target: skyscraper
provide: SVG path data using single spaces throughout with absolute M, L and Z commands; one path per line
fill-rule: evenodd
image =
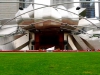
M 86 17 L 89 18 L 94 18 L 95 16 L 95 4 L 91 2 L 94 0 L 79 0 L 82 1 L 92 1 L 89 3 L 84 3 L 86 2 L 82 3 L 81 2 L 81 7 L 86 8 Z
M 23 7 L 24 8 L 28 6 L 30 4 L 28 3 L 0 3 L 0 19 L 11 18 L 13 18 L 18 10 L 19 10 L 19 6 Z M 18 1 L 27 2 L 31 2 L 35 0 L 9 0 L 9 2 L 14 2 Z M 5 2 L 7 2 L 7 0 L 0 0 L 0 1 Z
M 28 3 L 21 3 L 18 5 L 22 7 L 25 8 L 31 4 Z M 18 1 L 25 2 L 33 2 L 35 0 L 20 0 Z
M 95 17 L 99 19 L 100 19 L 100 3 L 95 3 Z M 96 1 L 100 1 L 100 0 L 94 0 Z
M 15 17 L 14 16 L 17 11 L 18 11 L 19 5 L 18 3 L 6 3 L 0 3 L 0 19 L 9 18 Z M 1 0 L 0 1 L 5 2 L 3 1 L 7 2 L 8 0 Z M 14 2 L 15 1 L 19 1 L 17 0 L 13 0 L 13 1 Z M 12 0 L 10 0 L 9 1 L 9 2 L 12 1 Z
M 57 4 L 64 3 L 68 2 L 73 2 L 73 0 L 53 0 L 53 3 L 52 4 L 56 5 Z M 74 6 L 73 3 L 69 4 L 65 4 L 63 5 L 67 8 L 70 8 Z

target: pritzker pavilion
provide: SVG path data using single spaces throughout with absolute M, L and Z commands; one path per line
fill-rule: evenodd
M 28 5 L 25 8 L 21 6 L 19 8 L 14 17 L 10 19 L 3 19 L 1 20 L 0 31 L 0 41 L 3 41 L 1 42 L 0 43 L 0 50 L 2 51 L 9 50 L 7 51 L 18 50 L 58 50 L 73 50 L 71 51 L 80 50 L 95 50 L 95 51 L 100 49 L 100 24 L 99 17 L 95 8 L 95 16 L 94 18 L 90 18 L 86 17 L 88 9 L 80 6 L 80 4 L 79 0 L 76 0 L 76 3 L 74 0 L 72 1 L 61 3 L 52 4 L 52 1 L 54 0 L 34 0 Z M 90 3 L 89 2 L 88 0 L 87 2 L 91 7 L 94 6 L 98 6 L 98 2 L 95 1 Z M 81 3 L 86 3 L 86 0 Z M 97 8 L 98 10 L 99 13 L 99 8 Z M 25 2 L 21 2 L 19 3 L 23 3 Z M 70 7 L 69 5 L 70 3 Z

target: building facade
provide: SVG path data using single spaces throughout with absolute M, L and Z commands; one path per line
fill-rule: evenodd
M 10 18 L 14 17 L 15 13 L 18 11 L 19 5 L 18 3 L 4 3 L 0 3 L 0 19 Z M 8 0 L 10 1 L 14 2 L 15 1 L 19 1 L 17 0 Z M 5 1 L 6 2 L 7 0 L 0 0 L 0 1 L 4 2 Z
M 0 3 L 0 19 L 11 18 L 13 18 L 18 10 L 19 10 L 19 6 L 21 5 L 21 7 L 25 8 L 26 7 L 30 4 L 26 3 L 24 4 L 20 3 Z M 30 2 L 34 0 L 9 0 L 9 2 L 15 2 L 19 1 L 26 2 Z M 6 2 L 8 0 L 0 0 L 2 2 Z
M 81 7 L 86 8 L 86 17 L 89 18 L 94 18 L 95 16 L 95 3 L 92 3 L 92 2 L 93 1 L 95 0 L 80 0 L 81 1 L 91 1 L 91 2 L 91 3 L 81 3 Z
M 19 6 L 21 5 L 24 9 L 25 8 L 31 4 L 29 3 L 20 3 Z M 33 2 L 35 0 L 20 0 L 18 1 L 25 2 Z
M 100 18 L 99 17 L 100 13 L 99 15 L 99 11 L 100 7 L 99 9 L 100 4 L 98 3 L 94 3 L 96 4 L 92 3 L 72 3 L 76 1 L 76 2 L 80 1 L 78 0 L 51 0 L 51 4 L 56 5 L 57 4 L 69 2 L 73 2 L 69 4 L 65 4 L 63 5 L 67 8 L 70 8 L 74 6 L 78 7 L 79 6 L 86 8 L 87 8 L 86 15 L 87 18 L 91 18 L 95 17 L 96 14 L 96 17 Z M 0 6 L 0 11 L 1 9 L 0 14 L 0 19 L 9 18 L 13 18 L 16 13 L 19 9 L 19 5 L 20 6 L 24 8 L 28 6 L 30 4 L 28 3 L 24 3 L 26 4 L 20 3 L 1 3 Z M 32 2 L 33 1 L 34 3 L 34 0 L 8 0 L 10 1 L 14 1 L 12 2 L 17 1 L 28 2 Z M 92 1 L 94 0 L 80 0 L 81 1 Z M 7 1 L 5 0 L 0 0 L 3 1 Z M 100 0 L 96 0 L 94 1 L 99 1 Z
M 79 4 L 81 3 L 74 3 L 73 2 L 80 2 L 78 1 L 80 0 L 53 0 L 52 3 L 53 4 L 55 5 L 58 4 L 70 2 L 72 3 L 66 4 L 63 4 L 63 6 L 67 7 L 65 8 L 70 8 L 74 6 L 76 7 L 81 5 Z
M 100 3 L 95 3 L 95 17 L 99 19 L 100 19 L 100 12 L 99 14 L 100 10 Z M 94 0 L 96 1 L 100 1 L 100 0 Z

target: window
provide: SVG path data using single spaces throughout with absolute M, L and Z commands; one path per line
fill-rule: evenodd
M 19 3 L 19 7 L 25 8 L 25 3 Z M 25 2 L 25 0 L 18 0 L 21 2 Z

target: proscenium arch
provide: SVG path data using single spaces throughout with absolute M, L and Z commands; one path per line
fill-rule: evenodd
M 35 23 L 30 24 L 32 25 L 32 26 L 38 23 L 42 23 L 42 22 L 50 20 L 53 21 L 60 23 L 63 25 L 70 26 L 76 29 L 77 30 L 81 30 L 79 28 L 72 26 L 69 24 L 58 21 L 52 20 L 53 19 L 48 19 L 44 20 L 46 19 L 40 19 L 43 20 Z M 16 34 L 18 33 L 13 33 L 15 34 L 12 33 L 5 36 L 7 36 L 12 34 L 12 35 Z M 91 35 L 87 33 L 83 30 L 80 31 L 84 31 L 82 32 L 85 33 L 89 35 Z M 8 28 L 4 28 L 2 29 L 6 29 Z M 11 28 L 13 27 L 8 27 Z M 14 27 L 15 27 L 15 26 L 14 25 Z M 16 27 L 17 27 L 17 26 L 16 25 Z M 68 30 L 68 29 L 67 28 L 67 30 Z M 74 30 L 73 29 L 73 31 L 74 31 Z
M 2 44 L 0 44 L 1 45 L 5 45 L 10 43 L 14 41 L 13 39 L 12 41 Z M 7 37 L 12 36 L 16 34 L 18 33 L 7 35 Z M 67 30 L 72 31 L 76 32 L 74 30 L 68 29 Z M 86 33 L 86 34 L 90 35 L 87 33 Z M 81 33 L 80 31 L 79 33 Z M 71 35 L 71 34 L 70 33 L 70 35 Z
M 5 45 L 14 41 L 14 40 L 11 41 L 0 45 Z M 69 25 L 67 23 L 63 23 L 58 21 L 55 21 L 64 24 L 64 25 Z M 12 36 L 16 34 L 9 34 L 9 35 L 7 35 L 7 37 Z M 71 31 L 75 31 L 70 29 L 66 29 Z M 44 21 L 41 21 L 41 22 L 44 22 Z M 73 28 L 76 28 L 76 27 L 73 27 Z M 78 30 L 80 30 L 79 28 Z M 81 32 L 79 32 L 80 34 Z M 39 22 L 36 22 L 39 23 Z M 46 21 L 46 20 L 45 20 Z M 16 33 L 17 34 L 17 33 Z
M 7 35 L 7 37 L 12 36 L 16 34 L 18 33 L 15 33 L 15 34 L 11 34 Z M 14 41 L 14 40 L 11 41 L 4 44 L 0 44 L 1 45 L 5 45 Z M 68 29 L 67 30 L 73 31 L 75 30 Z M 55 21 L 61 23 L 63 22 Z M 67 23 L 63 23 L 63 24 L 67 24 L 68 25 Z M 71 26 L 74 28 L 77 28 L 75 27 Z M 89 35 L 91 34 L 85 33 Z M 40 21 L 43 22 L 45 21 Z M 37 23 L 39 23 L 38 21 Z M 79 28 L 78 30 L 80 30 Z M 79 33 L 81 33 L 80 31 Z M 81 29 L 81 31 L 82 31 L 82 30 Z

